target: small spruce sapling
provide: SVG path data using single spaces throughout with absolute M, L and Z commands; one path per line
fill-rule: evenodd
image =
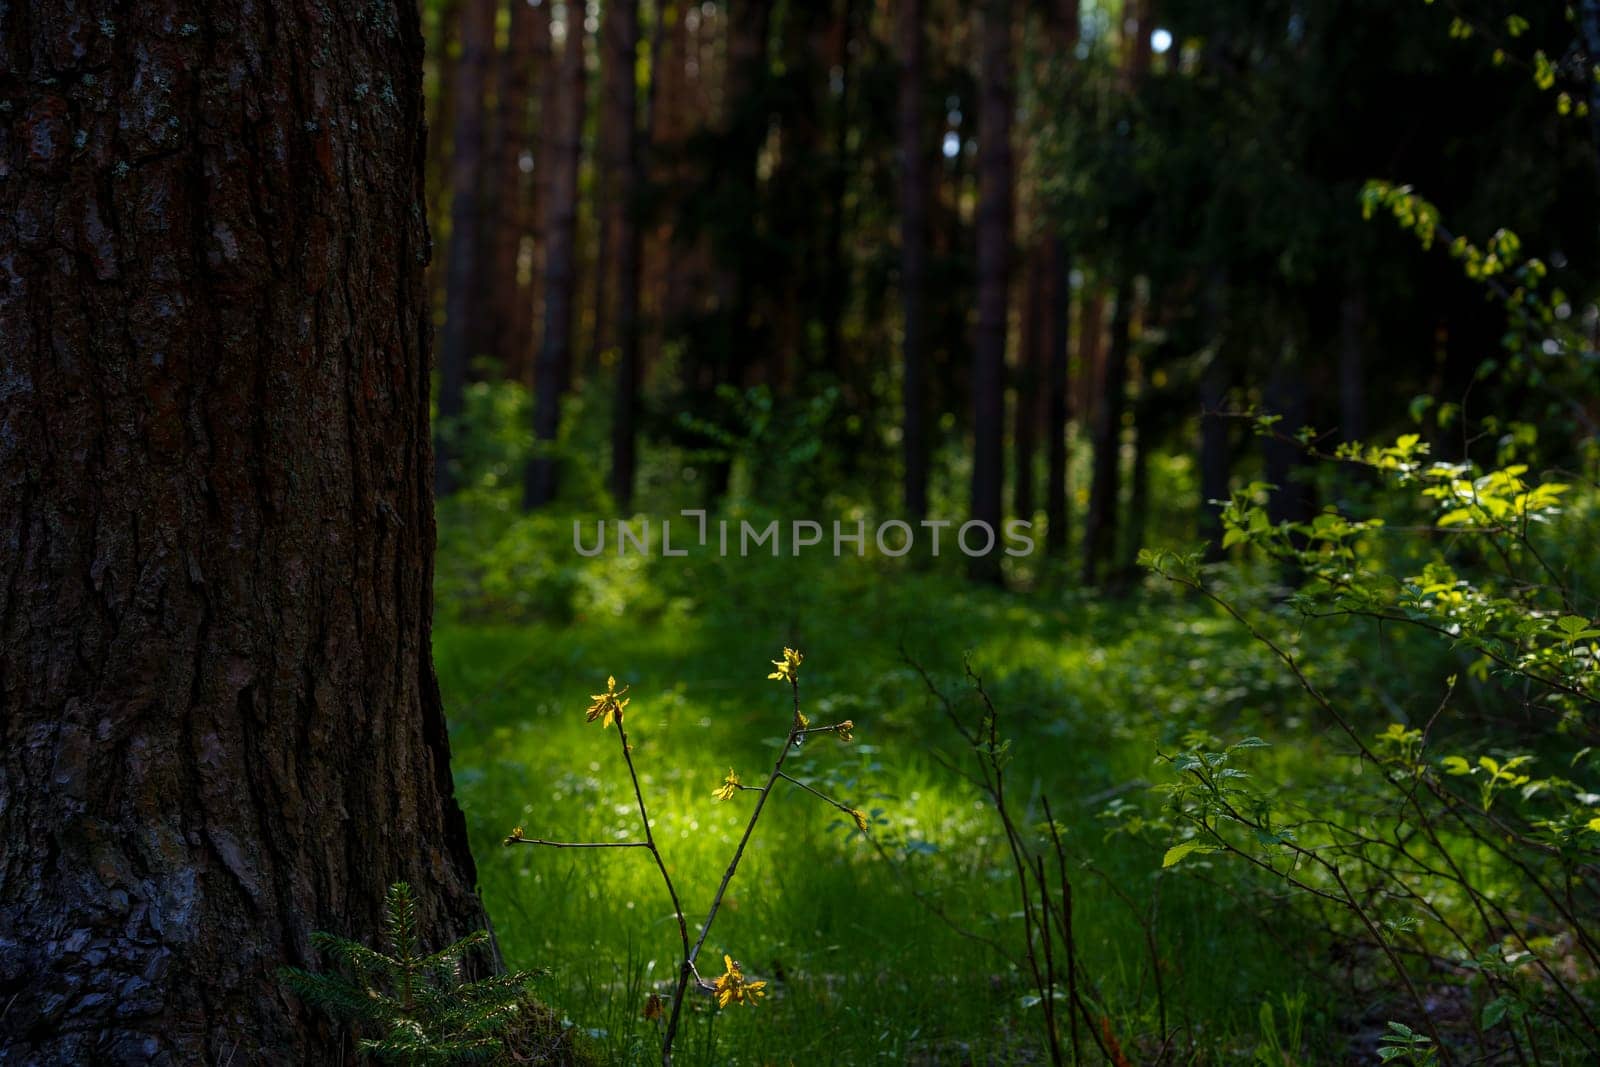
M 493 1061 L 505 1055 L 508 1041 L 530 1005 L 527 986 L 537 975 L 529 972 L 511 973 L 465 982 L 462 964 L 468 953 L 488 943 L 488 934 L 481 929 L 429 955 L 421 947 L 415 897 L 407 882 L 391 885 L 385 897 L 386 952 L 371 949 L 355 941 L 324 932 L 313 932 L 311 944 L 345 973 L 322 974 L 285 966 L 278 973 L 283 984 L 303 1001 L 360 1030 L 382 1035 L 358 1039 L 357 1047 L 362 1056 L 413 1067 Z

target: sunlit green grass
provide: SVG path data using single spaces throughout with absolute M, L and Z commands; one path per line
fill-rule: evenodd
M 512 827 L 555 840 L 639 840 L 641 829 L 615 731 L 585 722 L 583 708 L 609 674 L 632 686 L 627 726 L 657 833 L 695 935 L 756 795 L 715 802 L 711 793 L 730 766 L 759 783 L 789 722 L 788 687 L 765 677 L 784 643 L 803 648 L 802 699 L 813 721 L 855 720 L 857 742 L 813 738 L 787 767 L 840 800 L 869 811 L 887 860 L 839 812 L 780 782 L 708 941 L 701 969 L 717 974 L 726 951 L 773 992 L 761 1006 L 713 1012 L 698 1003 L 679 1041 L 682 1063 L 1041 1062 L 1040 1011 L 1026 976 L 968 934 L 997 940 L 1021 958 L 1021 924 L 1015 880 L 993 810 L 940 759 L 971 769 L 941 707 L 901 652 L 926 666 L 964 715 L 977 715 L 961 666 L 966 652 L 1001 710 L 1015 758 L 1007 773 L 1020 822 L 1041 821 L 1040 796 L 1048 796 L 1073 848 L 1076 928 L 1085 972 L 1134 1063 L 1157 1051 L 1160 1005 L 1197 1060 L 1248 1059 L 1260 1039 L 1260 1007 L 1303 992 L 1308 1033 L 1329 1025 L 1332 1009 L 1317 983 L 1311 932 L 1245 918 L 1227 871 L 1199 863 L 1181 879 L 1159 870 L 1164 839 L 1115 831 L 1102 813 L 1115 802 L 1149 806 L 1157 750 L 1192 728 L 1256 734 L 1271 730 L 1257 704 L 1269 672 L 1236 634 L 1210 615 L 1165 599 L 1141 609 L 1038 591 L 1026 597 L 975 590 L 954 578 L 864 563 L 769 560 L 702 564 L 648 622 L 605 609 L 564 625 L 440 626 L 434 649 L 451 721 L 457 788 L 470 825 L 482 892 L 508 964 L 553 969 L 540 994 L 584 1031 L 606 1062 L 653 1062 L 660 1038 L 640 1013 L 650 988 L 668 989 L 678 950 L 676 925 L 658 875 L 644 850 L 558 850 L 500 844 Z M 1302 729 L 1299 744 L 1262 755 L 1282 776 L 1317 767 L 1317 735 Z M 1160 997 L 1143 932 L 1134 910 L 1158 926 Z

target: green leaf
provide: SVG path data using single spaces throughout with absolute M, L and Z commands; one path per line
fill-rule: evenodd
M 1206 854 L 1220 851 L 1215 847 L 1202 844 L 1198 842 L 1191 841 L 1181 843 L 1168 849 L 1162 859 L 1162 869 L 1170 868 L 1189 856 L 1195 854 Z
M 1581 617 L 1569 615 L 1560 618 L 1556 623 L 1557 627 L 1565 634 L 1568 640 L 1574 640 L 1583 635 L 1585 631 L 1589 629 L 1589 621 Z
M 1510 997 L 1502 995 L 1486 1004 L 1482 1012 L 1481 1023 L 1483 1029 L 1490 1029 L 1499 1023 L 1506 1015 L 1513 1002 Z

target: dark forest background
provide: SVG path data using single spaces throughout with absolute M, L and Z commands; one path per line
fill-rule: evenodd
M 1445 250 L 1362 214 L 1358 194 L 1372 178 L 1408 184 L 1439 206 L 1452 231 L 1481 240 L 1506 227 L 1543 255 L 1587 331 L 1596 254 L 1595 159 L 1578 27 L 1559 4 L 1508 21 L 1496 5 L 1359 2 L 938 2 L 541 3 L 447 0 L 429 3 L 430 161 L 438 372 L 439 496 L 493 482 L 504 508 L 624 515 L 746 500 L 800 516 L 844 501 L 883 516 L 1035 520 L 1055 570 L 1090 584 L 1125 579 L 1140 545 L 1218 539 L 1214 502 L 1255 477 L 1274 485 L 1274 517 L 1306 517 L 1325 501 L 1296 481 L 1297 451 L 1209 413 L 1274 411 L 1289 435 L 1308 425 L 1326 445 L 1409 429 L 1416 396 L 1460 402 L 1485 361 L 1501 357 L 1506 309 Z M 1424 430 L 1447 457 L 1463 453 L 1460 430 Z M 1487 410 L 1508 399 L 1482 385 L 1470 399 Z M 977 576 L 998 577 L 998 559 L 977 560 Z

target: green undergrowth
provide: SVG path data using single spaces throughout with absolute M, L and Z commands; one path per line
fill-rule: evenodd
M 711 794 L 728 769 L 759 771 L 787 729 L 788 693 L 766 679 L 767 661 L 786 643 L 806 651 L 802 698 L 814 721 L 855 720 L 856 743 L 814 738 L 790 762 L 797 776 L 870 813 L 872 842 L 840 815 L 792 788 L 776 794 L 707 947 L 709 960 L 729 952 L 773 992 L 760 1006 L 714 1012 L 697 1003 L 679 1043 L 680 1063 L 1040 1062 L 1040 1005 L 1025 974 L 982 943 L 991 938 L 1021 956 L 1021 909 L 999 822 L 961 771 L 969 759 L 921 670 L 964 716 L 976 713 L 964 662 L 984 681 L 1012 745 L 1007 775 L 1018 822 L 1039 823 L 1043 796 L 1069 832 L 1078 954 L 1104 1028 L 1136 1063 L 1159 1054 L 1165 1031 L 1191 1062 L 1234 1062 L 1292 1038 L 1312 1061 L 1361 1040 L 1361 1012 L 1341 1007 L 1326 935 L 1292 911 L 1263 908 L 1248 871 L 1209 856 L 1163 871 L 1170 836 L 1154 786 L 1169 776 L 1161 758 L 1203 736 L 1264 738 L 1251 769 L 1284 787 L 1330 791 L 1361 770 L 1265 652 L 1216 610 L 1153 585 L 1127 600 L 1098 600 L 1041 586 L 1025 596 L 971 587 L 956 576 L 884 560 L 756 558 L 594 562 L 596 596 L 575 602 L 569 618 L 506 626 L 455 620 L 438 627 L 435 654 L 451 720 L 457 788 L 469 821 L 483 894 L 509 966 L 553 968 L 540 993 L 614 1062 L 653 1062 L 659 1055 L 656 1027 L 641 1014 L 648 992 L 669 990 L 676 950 L 676 926 L 657 875 L 644 851 L 502 848 L 512 827 L 556 841 L 639 839 L 627 771 L 582 709 L 609 673 L 632 687 L 628 732 L 663 850 L 695 931 L 749 810 L 750 793 L 719 804 Z M 1351 653 L 1325 656 L 1322 670 L 1372 689 L 1373 702 L 1414 703 L 1405 672 Z M 1427 653 L 1395 639 L 1362 654 L 1408 663 Z M 642 606 L 606 594 L 606 566 Z

